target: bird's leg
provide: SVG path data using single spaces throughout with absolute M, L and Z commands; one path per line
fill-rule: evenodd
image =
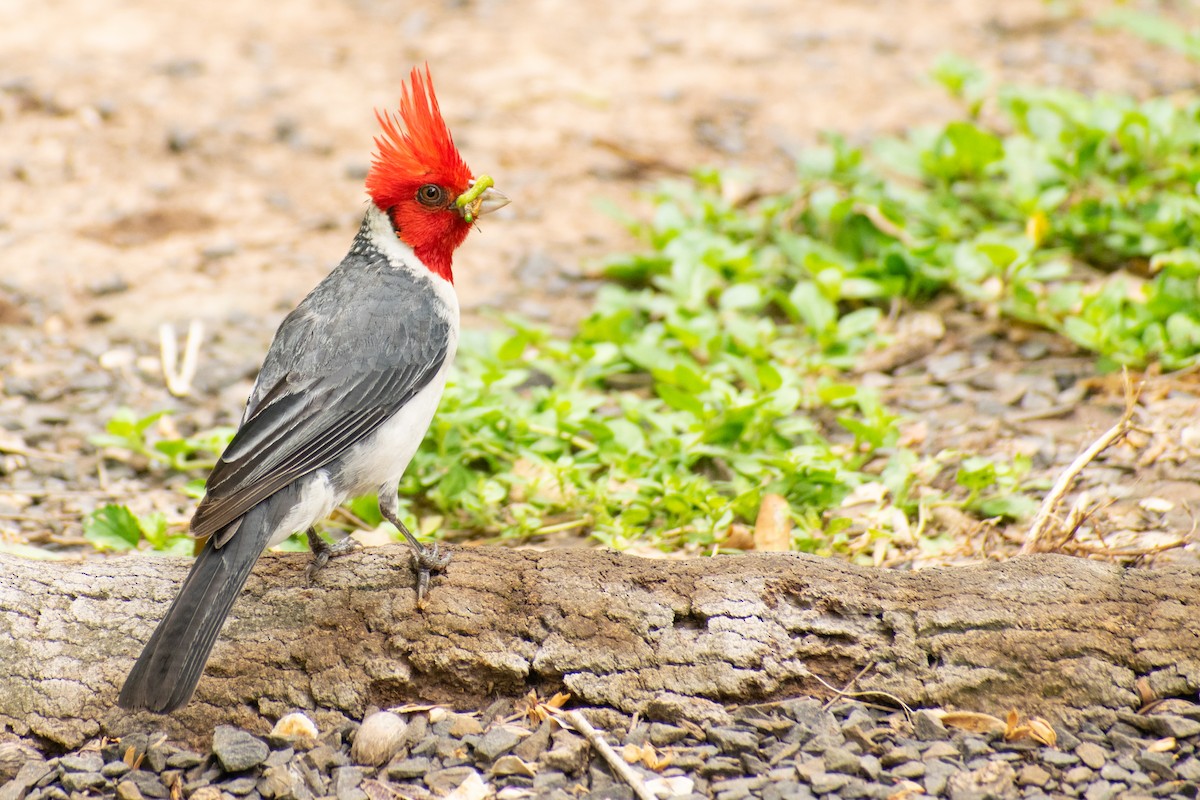
M 398 505 L 397 486 L 382 487 L 379 493 L 379 503 L 381 514 L 402 533 L 414 551 L 414 565 L 417 572 L 417 605 L 422 605 L 427 591 L 431 573 L 443 571 L 451 560 L 450 554 L 441 554 L 436 544 L 428 548 L 424 547 L 405 526 L 398 516 Z
M 327 543 L 317 532 L 314 527 L 310 527 L 307 531 L 308 543 L 312 552 L 312 558 L 306 570 L 306 584 L 311 585 L 313 579 L 317 572 L 327 564 L 330 558 L 342 555 L 357 549 L 359 543 L 349 535 L 333 544 Z

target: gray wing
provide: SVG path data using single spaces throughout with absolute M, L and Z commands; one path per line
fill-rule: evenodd
M 304 475 L 330 463 L 372 433 L 432 380 L 447 358 L 451 326 L 428 291 L 418 291 L 417 278 L 403 270 L 347 269 L 345 261 L 287 317 L 277 332 L 251 396 L 244 421 L 208 478 L 206 495 L 192 519 L 193 536 L 212 535 L 245 514 L 258 503 Z

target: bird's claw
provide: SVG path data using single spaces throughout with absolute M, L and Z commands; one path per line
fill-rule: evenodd
M 414 551 L 413 558 L 413 563 L 417 573 L 417 607 L 423 606 L 425 596 L 428 590 L 431 574 L 444 571 L 453 557 L 448 553 L 441 553 L 437 543 L 427 548 L 423 547 Z
M 315 575 L 328 563 L 331 558 L 343 555 L 353 551 L 360 546 L 358 541 L 348 536 L 332 544 L 327 543 L 312 528 L 308 532 L 308 542 L 313 555 L 305 571 L 306 585 L 311 587 Z

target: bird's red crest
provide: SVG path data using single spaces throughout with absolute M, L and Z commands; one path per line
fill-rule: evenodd
M 382 128 L 382 135 L 375 138 L 377 150 L 366 180 L 367 191 L 377 207 L 388 214 L 398 237 L 408 244 L 426 268 L 452 282 L 451 262 L 453 251 L 462 243 L 471 226 L 454 206 L 454 200 L 468 190 L 474 177 L 463 160 L 441 115 L 427 64 L 424 71 L 414 67 L 408 85 L 403 86 L 398 118 L 391 113 L 376 114 Z M 431 183 L 442 189 L 447 201 L 446 206 L 430 206 L 417 203 L 417 193 Z
M 473 176 L 457 149 L 441 114 L 427 64 L 423 73 L 418 67 L 411 70 L 410 85 L 403 85 L 398 118 L 394 114 L 375 112 L 384 135 L 375 137 L 377 151 L 366 180 L 367 192 L 381 209 L 388 209 L 402 200 L 411 199 L 409 191 L 414 181 L 437 183 L 455 191 L 465 191 Z

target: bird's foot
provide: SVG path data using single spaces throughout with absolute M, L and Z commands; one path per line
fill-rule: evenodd
M 353 551 L 360 546 L 356 539 L 348 536 L 332 544 L 327 543 L 314 529 L 310 528 L 307 532 L 308 543 L 312 552 L 312 558 L 306 570 L 306 585 L 311 586 L 314 578 L 318 571 L 326 565 L 330 559 Z
M 417 574 L 417 607 L 423 606 L 424 599 L 427 592 L 431 574 L 443 572 L 453 558 L 450 553 L 441 553 L 437 544 L 427 548 L 418 545 L 414 550 L 413 564 Z

